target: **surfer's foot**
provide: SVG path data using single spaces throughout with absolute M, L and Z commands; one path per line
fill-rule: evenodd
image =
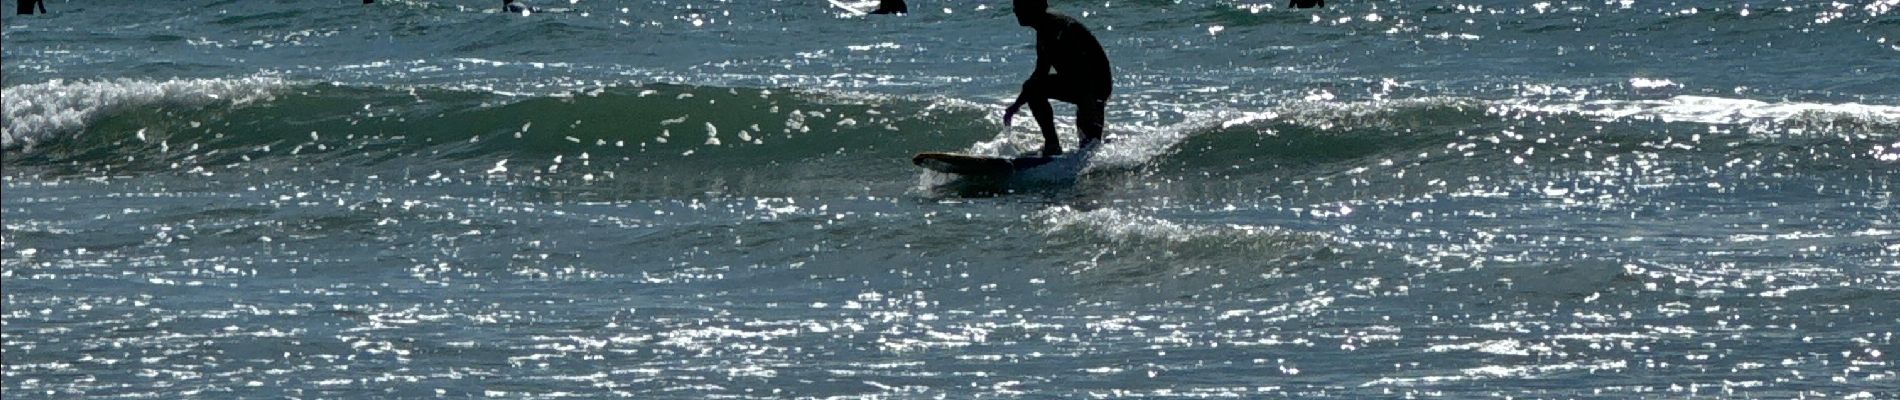
M 1061 155 L 1065 152 L 1059 147 L 1044 147 L 1040 152 L 1041 157 L 1052 157 Z

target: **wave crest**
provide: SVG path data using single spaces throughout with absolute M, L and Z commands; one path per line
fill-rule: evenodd
M 0 147 L 9 150 L 33 145 L 57 137 L 60 133 L 80 131 L 96 120 L 123 111 L 158 105 L 168 105 L 197 108 L 215 104 L 240 105 L 253 102 L 272 100 L 277 92 L 290 84 L 277 77 L 254 76 L 237 78 L 179 79 L 160 81 L 125 79 L 71 82 L 59 80 L 6 88 L 3 93 L 6 124 L 0 134 Z

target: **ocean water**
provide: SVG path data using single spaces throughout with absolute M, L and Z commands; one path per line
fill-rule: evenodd
M 50 15 L 4 16 L 4 233 L 0 233 L 4 391 L 7 398 L 526 398 L 624 396 L 643 398 L 1894 398 L 1900 391 L 1900 203 L 1900 1 L 1335 1 L 1323 10 L 1283 10 L 1283 2 L 1212 0 L 1053 2 L 1096 32 L 1116 66 L 1108 144 L 1088 158 L 999 182 L 959 180 L 908 165 L 920 150 L 1012 154 L 1037 147 L 1033 124 L 1001 125 L 1001 112 L 1033 65 L 1032 32 L 1014 24 L 1007 1 L 911 1 L 909 16 L 858 16 L 871 3 L 804 0 L 574 0 L 536 3 L 555 12 L 503 14 L 487 1 L 50 0 Z

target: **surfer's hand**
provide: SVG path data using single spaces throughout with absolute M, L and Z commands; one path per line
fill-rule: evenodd
M 1003 116 L 1003 122 L 1006 127 L 1012 125 L 1011 123 L 1014 115 L 1018 113 L 1020 109 L 1020 104 L 1014 104 L 1007 107 Z

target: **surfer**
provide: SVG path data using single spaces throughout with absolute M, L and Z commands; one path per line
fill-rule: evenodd
M 907 14 L 907 4 L 902 0 L 880 0 L 877 8 L 869 14 Z
M 19 0 L 17 4 L 17 14 L 22 15 L 29 15 L 34 14 L 34 7 L 37 5 L 39 13 L 43 14 L 47 13 L 44 4 L 44 0 Z
M 1324 0 L 1291 0 L 1288 6 L 1290 8 L 1300 9 L 1309 8 L 1320 8 L 1324 7 Z
M 1055 128 L 1050 98 L 1076 105 L 1076 121 L 1082 149 L 1090 148 L 1102 139 L 1105 126 L 1105 109 L 1113 85 L 1109 60 L 1096 38 L 1081 24 L 1071 17 L 1048 10 L 1047 0 L 1014 0 L 1014 13 L 1020 25 L 1034 29 L 1037 59 L 1035 69 L 1025 82 L 1019 98 L 1005 110 L 1003 123 L 1007 126 L 1023 105 L 1029 106 L 1045 140 L 1041 155 L 1051 156 L 1063 154 Z

